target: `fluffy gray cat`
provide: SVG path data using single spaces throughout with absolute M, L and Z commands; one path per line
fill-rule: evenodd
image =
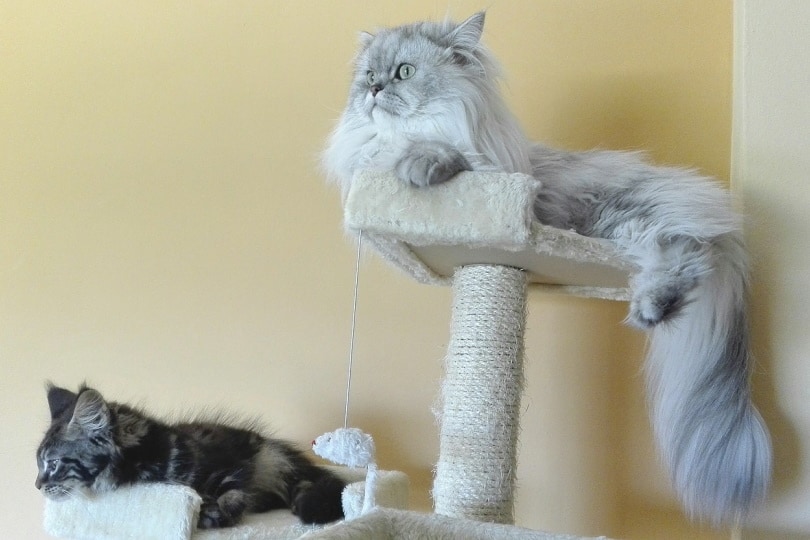
M 393 170 L 403 182 L 423 187 L 447 181 L 463 170 L 517 172 L 533 175 L 544 185 L 535 204 L 536 217 L 543 223 L 611 241 L 641 269 L 631 280 L 630 324 L 649 331 L 650 342 L 646 370 L 654 431 L 675 487 L 689 515 L 723 524 L 741 521 L 766 494 L 772 469 L 769 433 L 751 400 L 749 377 L 752 364 L 746 306 L 748 272 L 741 217 L 733 210 L 729 193 L 713 181 L 685 170 L 649 165 L 638 154 L 612 151 L 568 152 L 529 142 L 501 98 L 497 63 L 481 42 L 485 14 L 479 13 L 462 22 L 420 22 L 362 35 L 348 102 L 323 156 L 327 172 L 340 183 L 344 197 L 356 171 L 366 168 Z

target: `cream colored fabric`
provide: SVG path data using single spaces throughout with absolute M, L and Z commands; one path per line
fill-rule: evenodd
M 409 496 L 409 480 L 405 473 L 398 471 L 391 471 L 377 470 L 376 475 L 374 500 L 377 507 L 400 509 L 407 509 Z M 365 497 L 365 483 L 366 473 L 365 469 L 358 469 L 358 473 L 362 475 L 363 480 L 353 482 L 344 489 L 342 499 L 343 508 L 346 519 L 355 519 L 361 515 L 364 507 Z
M 530 242 L 532 217 L 531 204 L 540 188 L 540 183 L 525 175 L 494 173 L 462 173 L 449 182 L 425 188 L 418 188 L 399 181 L 391 175 L 374 171 L 362 171 L 355 177 L 346 202 L 345 211 L 346 222 L 352 229 L 366 229 L 373 226 L 375 234 L 409 238 L 409 242 L 416 245 L 435 244 L 477 246 L 497 246 L 505 249 L 520 250 Z
M 493 540 L 606 540 L 605 537 L 587 539 L 583 537 L 534 531 L 514 526 L 480 522 L 431 514 L 379 508 L 353 521 L 340 523 L 305 535 L 306 540 Z
M 44 516 L 44 530 L 52 536 L 77 540 L 284 540 L 295 538 L 320 527 L 302 524 L 290 511 L 280 510 L 246 516 L 240 524 L 230 528 L 214 530 L 196 530 L 196 523 L 201 500 L 195 491 L 187 487 L 155 483 L 129 486 L 92 498 L 74 498 L 58 501 L 46 500 Z M 408 508 L 408 478 L 404 473 L 397 471 L 378 471 L 376 492 L 378 505 L 401 509 Z M 341 467 L 328 467 L 349 482 L 342 496 L 344 512 L 348 518 L 359 517 L 363 504 L 366 470 Z
M 161 484 L 144 484 L 122 488 L 93 498 L 72 498 L 61 501 L 45 500 L 44 530 L 52 536 L 81 540 L 105 540 L 109 539 L 130 540 L 188 540 L 196 526 L 197 515 L 201 500 L 195 491 L 186 487 Z
M 422 189 L 407 185 L 388 173 L 361 170 L 355 177 L 346 199 L 343 224 L 352 233 L 363 231 L 363 239 L 385 258 L 420 282 L 449 285 L 456 267 L 474 264 L 495 264 L 521 268 L 527 271 L 530 283 L 569 294 L 619 300 L 628 299 L 627 280 L 634 267 L 619 257 L 609 242 L 542 225 L 533 218 L 533 200 L 542 187 L 533 177 L 520 174 L 466 172 L 443 184 Z

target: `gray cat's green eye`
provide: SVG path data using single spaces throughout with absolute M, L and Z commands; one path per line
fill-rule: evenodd
M 368 85 L 374 85 L 377 81 L 377 75 L 375 71 L 371 70 L 370 69 L 367 73 L 367 77 L 366 77 Z
M 410 64 L 404 63 L 399 66 L 397 73 L 397 77 L 402 80 L 411 78 L 415 73 L 415 67 Z

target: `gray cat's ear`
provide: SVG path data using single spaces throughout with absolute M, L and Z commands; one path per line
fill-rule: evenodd
M 452 46 L 464 49 L 471 50 L 475 49 L 480 41 L 483 31 L 485 19 L 485 12 L 481 11 L 473 15 L 458 25 L 455 29 L 451 31 L 448 37 Z
M 86 433 L 101 430 L 107 428 L 110 422 L 110 413 L 107 405 L 100 393 L 95 390 L 87 388 L 82 390 L 77 397 L 75 408 L 69 424 L 69 429 L 78 429 Z
M 359 46 L 363 49 L 367 48 L 375 37 L 375 35 L 365 31 L 361 31 L 358 35 L 358 42 Z
M 73 392 L 64 388 L 56 387 L 53 383 L 48 383 L 47 390 L 47 398 L 51 416 L 51 419 L 54 420 L 75 404 L 77 395 Z

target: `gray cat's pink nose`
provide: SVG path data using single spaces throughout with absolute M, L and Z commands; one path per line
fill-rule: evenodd
M 374 85 L 370 87 L 370 91 L 373 97 L 377 95 L 377 93 L 381 91 L 382 89 L 383 88 L 379 85 Z

